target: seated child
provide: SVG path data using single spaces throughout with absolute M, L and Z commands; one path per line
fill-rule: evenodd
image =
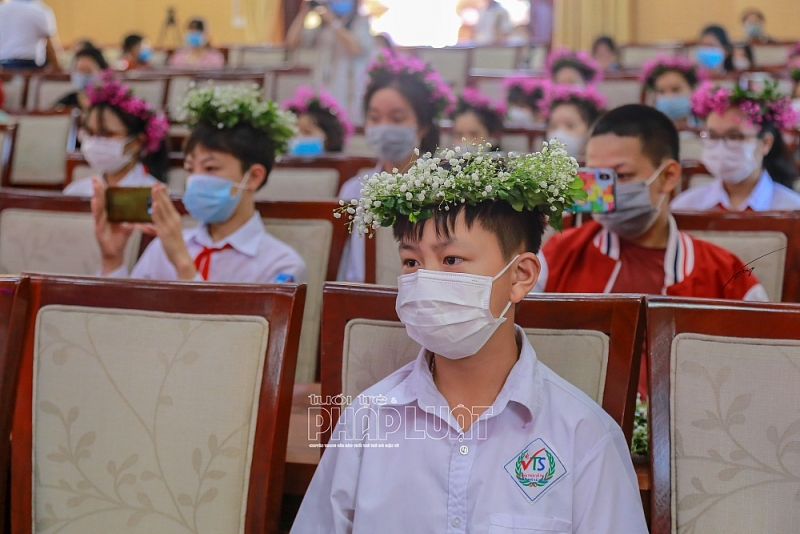
M 498 159 L 480 149 L 459 155 L 450 149 L 416 162 L 406 174 L 387 173 L 365 180 L 363 198 L 343 207 L 358 232 L 371 233 L 376 227 L 392 225 L 399 247 L 403 272 L 398 281 L 397 311 L 410 338 L 423 346 L 417 358 L 360 394 L 342 413 L 297 515 L 292 533 L 315 533 L 530 532 L 643 534 L 647 532 L 638 486 L 625 437 L 615 422 L 596 403 L 541 363 L 522 329 L 514 324 L 516 306 L 534 286 L 540 270 L 537 253 L 547 221 L 559 228 L 562 211 L 583 195 L 576 164 L 556 142 L 540 153 Z
M 592 58 L 599 64 L 604 71 L 615 71 L 620 69 L 620 52 L 613 38 L 607 35 L 603 35 L 596 38 L 593 43 L 591 51 Z
M 588 85 L 595 85 L 603 79 L 603 71 L 600 65 L 584 51 L 572 51 L 567 48 L 559 48 L 552 51 L 547 57 L 545 69 L 553 83 L 560 85 L 574 85 L 582 87 Z
M 542 111 L 544 102 L 550 85 L 549 80 L 542 78 L 535 78 L 521 75 L 504 78 L 503 85 L 507 92 L 507 117 L 504 125 L 509 128 L 534 128 L 541 125 L 544 119 Z
M 469 145 L 485 143 L 490 143 L 495 150 L 499 150 L 499 140 L 503 130 L 503 117 L 506 111 L 503 107 L 495 104 L 487 97 L 474 88 L 468 87 L 463 89 L 456 105 L 456 110 L 450 115 L 453 122 L 453 142 L 464 149 Z
M 546 104 L 547 122 L 547 130 L 546 139 L 555 139 L 564 144 L 569 155 L 573 157 L 583 159 L 588 133 L 590 128 L 601 114 L 607 102 L 605 96 L 600 93 L 592 86 L 583 87 L 563 86 L 552 86 L 549 92 Z
M 165 139 L 168 129 L 167 117 L 152 109 L 147 102 L 135 96 L 129 87 L 115 80 L 110 72 L 105 72 L 99 85 L 88 86 L 87 93 L 89 104 L 81 139 L 81 151 L 93 171 L 105 186 L 128 187 L 150 186 L 166 179 L 169 162 Z M 69 183 L 63 194 L 88 197 L 93 195 L 92 177 Z
M 699 83 L 707 78 L 706 73 L 692 62 L 689 58 L 677 56 L 660 56 L 645 63 L 641 72 L 640 78 L 645 90 L 655 94 L 654 107 L 672 119 L 678 128 L 695 127 L 699 125 L 691 110 L 691 100 L 692 92 Z
M 735 256 L 726 250 L 679 231 L 669 210 L 668 197 L 681 179 L 678 133 L 672 121 L 659 111 L 645 105 L 626 105 L 610 111 L 600 118 L 592 130 L 586 149 L 586 164 L 590 167 L 614 169 L 618 176 L 615 211 L 607 214 L 595 214 L 594 220 L 555 236 L 546 243 L 540 255 L 542 270 L 536 286 L 537 291 L 572 293 L 627 293 L 763 301 L 768 300 L 765 289 Z
M 193 128 L 185 147 L 187 169 L 190 173 L 182 202 L 190 215 L 203 224 L 190 230 L 182 230 L 181 216 L 171 201 L 166 185 L 157 184 L 152 187 L 152 225 L 136 225 L 144 231 L 157 237 L 149 245 L 130 274 L 134 278 L 252 283 L 304 282 L 305 264 L 294 250 L 268 233 L 255 207 L 254 192 L 265 184 L 277 154 L 282 153 L 295 130 L 293 115 L 278 109 L 273 102 L 265 101 L 258 90 L 249 87 L 211 86 L 190 90 L 184 102 L 183 119 Z M 92 208 L 95 219 L 95 232 L 101 252 L 103 276 L 125 277 L 129 274 L 124 262 L 124 253 L 134 225 L 108 222 L 105 206 L 105 184 L 95 178 Z
M 348 138 L 356 131 L 348 119 L 347 114 L 334 97 L 324 90 L 315 91 L 311 87 L 303 86 L 298 89 L 293 97 L 283 103 L 282 107 L 294 113 L 297 117 L 298 135 L 289 142 L 289 151 L 292 155 L 303 156 L 313 156 L 320 155 L 324 152 L 342 152 Z
M 789 97 L 777 93 L 775 86 L 769 86 L 759 93 L 738 88 L 730 90 L 707 83 L 700 87 L 693 96 L 693 110 L 697 116 L 706 120 L 706 129 L 704 133 L 702 160 L 706 168 L 715 178 L 713 182 L 685 190 L 672 201 L 671 208 L 676 211 L 700 211 L 720 209 L 731 211 L 745 211 L 800 210 L 800 194 L 794 191 L 793 187 L 797 174 L 797 167 L 783 139 L 781 132 L 792 128 L 797 122 L 798 116 Z
M 100 50 L 88 44 L 75 52 L 70 75 L 73 91 L 66 94 L 54 104 L 54 108 L 59 109 L 66 107 L 78 107 L 84 112 L 88 110 L 90 103 L 86 92 L 91 86 L 99 82 L 102 74 L 109 66 Z

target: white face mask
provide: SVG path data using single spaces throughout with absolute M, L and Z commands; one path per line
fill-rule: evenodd
M 508 119 L 508 125 L 514 127 L 529 127 L 534 125 L 536 121 L 532 112 L 526 108 L 516 106 L 508 107 L 507 115 Z
M 761 162 L 756 156 L 757 146 L 757 139 L 738 141 L 725 141 L 717 139 L 706 139 L 703 143 L 703 149 L 702 162 L 711 174 L 727 183 L 736 184 L 740 183 L 746 179 L 760 166 Z
M 92 169 L 103 175 L 117 172 L 124 167 L 131 161 L 133 154 L 125 154 L 125 146 L 130 139 L 123 140 L 108 138 L 104 138 L 93 136 L 89 136 L 82 139 L 81 144 L 81 151 Z
M 583 153 L 584 143 L 584 136 L 575 135 L 560 129 L 547 133 L 545 140 L 556 139 L 560 142 L 566 144 L 565 148 L 569 156 L 577 158 Z
M 450 359 L 459 359 L 474 355 L 483 347 L 499 326 L 506 321 L 505 315 L 511 306 L 510 300 L 498 319 L 494 317 L 490 309 L 490 302 L 493 283 L 505 273 L 519 256 L 517 256 L 495 277 L 468 274 L 425 270 L 421 269 L 398 278 L 398 292 L 396 310 L 401 321 L 405 324 L 408 335 L 427 350 Z

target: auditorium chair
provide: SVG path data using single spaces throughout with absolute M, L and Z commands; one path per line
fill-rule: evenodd
M 701 161 L 682 157 L 681 165 L 682 173 L 680 189 L 677 193 L 684 191 L 692 187 L 700 186 L 713 181 L 713 177 Z
M 470 59 L 470 70 L 475 69 L 498 69 L 513 70 L 517 68 L 525 51 L 524 47 L 518 46 L 479 46 L 472 49 L 472 55 Z
M 469 73 L 471 57 L 471 49 L 468 47 L 447 47 L 443 48 L 421 47 L 409 49 L 411 54 L 428 63 L 441 75 L 442 79 L 456 91 L 460 91 L 466 84 Z
M 13 426 L 11 493 L 11 524 L 14 534 L 63 530 L 97 533 L 131 531 L 137 527 L 152 532 L 277 532 L 293 379 L 305 286 L 202 284 L 32 276 Z
M 701 239 L 711 242 L 728 250 L 738 257 L 746 266 L 748 270 L 742 273 L 730 273 L 730 277 L 750 275 L 749 269 L 753 268 L 752 274 L 757 277 L 766 290 L 771 302 L 800 302 L 800 215 L 796 212 L 739 212 L 711 211 L 709 212 L 679 212 L 673 213 L 679 229 Z
M 670 57 L 678 55 L 681 51 L 681 47 L 677 45 L 624 45 L 620 47 L 620 63 L 622 68 L 627 69 L 639 69 L 647 62 L 660 56 L 668 56 Z
M 27 102 L 27 109 L 34 111 L 45 111 L 53 109 L 58 101 L 66 95 L 75 91 L 69 73 L 49 73 L 31 77 L 29 88 L 29 94 Z
M 516 323 L 524 328 L 541 361 L 600 404 L 620 425 L 630 442 L 644 331 L 644 297 L 636 295 L 618 295 L 547 294 L 528 297 L 517 308 Z M 397 291 L 393 288 L 341 283 L 325 284 L 323 303 L 321 362 L 321 392 L 324 403 L 341 394 L 351 399 L 418 356 L 420 347 L 409 338 L 395 311 Z M 322 441 L 326 442 L 335 421 L 332 404 L 327 404 L 323 414 Z
M 17 124 L 10 124 L 4 125 L 0 124 L 0 183 L 5 184 L 10 183 L 10 179 L 12 170 L 13 157 L 16 145 L 17 129 Z
M 285 48 L 281 47 L 263 46 L 243 46 L 231 48 L 231 57 L 229 64 L 234 68 L 271 68 L 285 64 L 287 52 Z
M 256 192 L 256 200 L 285 201 L 298 201 L 328 199 L 337 198 L 340 178 L 338 170 L 330 168 L 276 168 L 271 171 L 266 185 Z
M 751 46 L 754 58 L 754 64 L 759 67 L 779 67 L 784 68 L 787 63 L 787 58 L 794 47 L 795 43 L 777 43 L 773 44 L 755 44 Z
M 611 109 L 628 104 L 639 104 L 642 100 L 642 87 L 638 75 L 616 74 L 607 73 L 605 78 L 597 84 L 597 90 L 607 98 L 607 109 Z
M 800 532 L 798 504 L 800 497 L 800 412 L 796 387 L 800 378 L 800 309 L 797 305 L 748 303 L 655 297 L 647 299 L 647 333 L 650 368 L 650 447 L 653 477 L 652 534 L 742 532 Z
M 135 95 L 148 103 L 155 109 L 164 109 L 167 103 L 167 96 L 169 93 L 169 86 L 171 78 L 168 74 L 153 72 L 144 72 L 130 71 L 122 81 L 125 85 L 129 86 Z
M 299 87 L 313 85 L 313 74 L 311 68 L 300 66 L 293 66 L 284 68 L 271 70 L 272 85 L 265 87 L 266 96 L 270 99 L 280 103 L 294 96 Z
M 12 172 L 8 180 L 2 183 L 2 187 L 18 187 L 52 189 L 62 189 L 65 173 L 65 153 L 74 150 L 77 132 L 77 113 L 71 109 L 60 111 L 46 111 L 14 112 L 11 116 L 11 121 L 17 124 L 17 140 L 12 162 Z

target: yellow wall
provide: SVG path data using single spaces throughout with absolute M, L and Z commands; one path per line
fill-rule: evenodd
M 232 5 L 235 0 L 45 0 L 53 9 L 57 18 L 59 33 L 62 42 L 67 45 L 80 38 L 89 38 L 101 45 L 118 45 L 125 33 L 138 32 L 150 38 L 152 45 L 156 45 L 167 7 L 174 5 L 179 25 L 183 28 L 189 18 L 200 15 L 206 19 L 213 42 L 217 44 L 279 42 L 282 36 L 282 13 L 280 0 L 240 0 L 242 13 L 246 21 L 245 28 L 235 28 L 232 23 Z M 165 43 L 169 46 L 175 46 L 173 39 Z
M 800 1 L 796 0 L 633 0 L 633 39 L 642 43 L 650 43 L 671 40 L 695 40 L 704 26 L 711 23 L 719 23 L 727 29 L 734 40 L 743 38 L 740 16 L 746 7 L 756 6 L 764 12 L 767 22 L 767 32 L 772 36 L 779 39 L 800 40 Z

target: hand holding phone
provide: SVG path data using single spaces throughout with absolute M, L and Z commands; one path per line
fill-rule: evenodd
M 613 169 L 595 168 L 581 167 L 578 171 L 578 175 L 583 182 L 583 188 L 587 193 L 588 197 L 586 199 L 576 202 L 570 210 L 574 213 L 607 213 L 615 211 L 617 174 Z

